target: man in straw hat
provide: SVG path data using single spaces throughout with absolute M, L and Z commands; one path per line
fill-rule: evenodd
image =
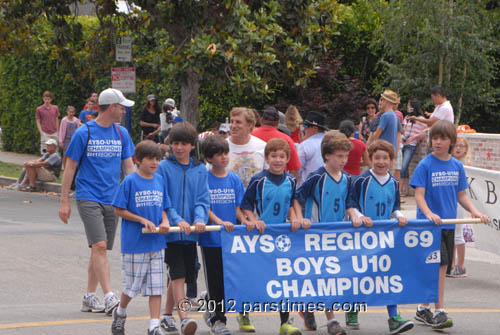
M 393 145 L 395 152 L 398 151 L 401 134 L 398 130 L 398 126 L 399 122 L 394 112 L 394 108 L 399 104 L 397 93 L 391 90 L 385 90 L 381 95 L 379 102 L 380 120 L 377 128 L 375 132 L 371 134 L 368 143 L 370 143 L 378 139 L 386 140 Z

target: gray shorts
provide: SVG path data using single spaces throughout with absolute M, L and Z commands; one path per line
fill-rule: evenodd
M 107 242 L 107 249 L 112 251 L 118 220 L 118 218 L 115 214 L 113 205 L 105 205 L 97 202 L 85 200 L 77 200 L 77 208 L 84 225 L 89 247 L 98 242 L 105 241 Z

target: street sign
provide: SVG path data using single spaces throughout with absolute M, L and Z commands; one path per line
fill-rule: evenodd
M 118 89 L 123 93 L 136 93 L 136 75 L 134 67 L 112 67 L 112 88 Z
M 129 36 L 118 36 L 116 39 L 116 51 L 115 53 L 116 57 L 116 61 L 125 62 L 131 62 L 132 58 L 132 44 L 131 37 Z

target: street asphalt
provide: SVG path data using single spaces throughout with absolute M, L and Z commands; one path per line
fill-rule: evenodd
M 0 281 L 0 334 L 110 334 L 111 318 L 101 314 L 83 313 L 79 311 L 81 300 L 86 288 L 88 252 L 84 231 L 74 204 L 69 225 L 64 225 L 57 217 L 59 196 L 41 193 L 25 193 L 0 188 L 0 262 L 1 266 Z M 445 334 L 500 334 L 500 257 L 468 247 L 466 262 L 468 277 L 446 279 L 446 308 L 454 323 L 454 327 L 441 332 Z M 361 330 L 350 330 L 348 334 L 388 334 L 386 308 L 374 307 L 360 315 Z M 138 297 L 131 302 L 128 311 L 129 317 L 126 324 L 126 334 L 147 334 L 148 320 L 148 304 L 146 298 Z M 251 318 L 259 334 L 279 334 L 279 315 L 275 313 L 253 313 Z M 115 241 L 115 249 L 109 253 L 111 268 L 112 287 L 118 295 L 121 290 L 119 234 Z M 403 318 L 414 318 L 415 305 L 404 305 L 399 307 Z M 198 334 L 209 334 L 209 329 L 203 322 L 201 313 L 191 314 L 199 324 Z M 432 329 L 417 324 L 408 334 L 433 334 Z M 228 315 L 228 326 L 237 334 L 237 323 L 234 315 Z M 316 312 L 317 323 L 320 327 L 325 325 L 325 316 Z M 203 274 L 201 270 L 198 285 L 199 293 L 205 289 Z M 304 332 L 304 334 L 328 334 L 325 326 L 314 332 Z M 299 316 L 294 314 L 294 325 L 304 329 Z M 338 319 L 344 325 L 344 316 L 339 312 Z

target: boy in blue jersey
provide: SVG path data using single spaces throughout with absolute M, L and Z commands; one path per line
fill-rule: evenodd
M 305 181 L 296 192 L 296 198 L 294 201 L 294 207 L 298 219 L 304 218 L 313 222 L 329 222 L 342 221 L 346 213 L 346 204 L 349 197 L 349 193 L 351 184 L 351 177 L 342 170 L 347 162 L 349 152 L 352 148 L 352 144 L 344 134 L 334 131 L 330 131 L 325 134 L 321 144 L 321 152 L 324 162 L 324 166 L 311 173 Z M 333 311 L 329 310 L 325 310 L 327 321 L 327 328 L 328 334 L 340 335 L 347 334 L 341 326 L 339 322 L 335 319 Z M 310 311 L 303 311 L 298 314 L 304 319 L 305 327 L 309 330 L 316 330 L 317 328 L 314 313 Z
M 168 139 L 174 155 L 162 161 L 159 166 L 158 172 L 164 179 L 167 185 L 167 189 L 172 205 L 167 212 L 172 226 L 178 226 L 182 233 L 171 233 L 166 236 L 168 251 L 165 256 L 165 261 L 169 268 L 170 282 L 167 289 L 167 295 L 164 315 L 161 321 L 162 328 L 168 333 L 178 333 L 172 313 L 174 305 L 178 307 L 181 300 L 186 298 L 184 284 L 195 282 L 195 267 L 197 252 L 198 233 L 203 233 L 208 219 L 210 201 L 207 179 L 207 170 L 204 164 L 190 157 L 190 153 L 195 147 L 198 135 L 194 127 L 186 121 L 175 125 L 169 132 Z M 179 307 L 178 314 L 181 321 L 181 334 L 194 334 L 197 328 L 196 322 L 192 319 L 188 318 L 188 314 Z M 191 234 L 191 226 L 193 226 L 196 234 Z
M 417 205 L 417 219 L 428 219 L 438 225 L 442 223 L 441 219 L 452 219 L 456 218 L 458 203 L 471 214 L 473 218 L 479 218 L 485 223 L 489 222 L 489 217 L 477 211 L 477 210 L 465 193 L 467 183 L 463 164 L 450 155 L 457 138 L 455 125 L 448 121 L 441 120 L 435 123 L 430 130 L 429 136 L 433 152 L 420 161 L 413 174 L 410 185 L 415 188 L 415 198 Z M 419 305 L 416 314 L 415 319 L 435 329 L 442 329 L 452 327 L 453 323 L 444 310 L 444 285 L 447 265 L 452 262 L 454 245 L 454 225 L 443 225 L 441 232 L 441 257 L 438 287 L 438 300 L 435 304 L 435 310 L 434 315 L 429 308 L 429 304 Z
M 243 183 L 237 175 L 226 170 L 229 163 L 229 143 L 219 136 L 207 136 L 203 142 L 201 149 L 206 161 L 211 164 L 211 169 L 208 174 L 208 183 L 210 194 L 210 200 L 209 225 L 219 225 L 229 232 L 233 231 L 237 218 L 242 222 L 246 222 L 239 207 L 244 194 Z M 224 298 L 224 285 L 222 255 L 220 236 L 219 232 L 205 232 L 199 236 L 199 244 L 202 248 L 206 281 L 207 281 L 208 294 L 207 299 L 217 302 L 217 308 L 213 313 L 205 311 L 204 318 L 211 330 L 211 334 L 218 335 L 226 335 L 231 333 L 226 326 L 225 310 L 221 309 Z
M 398 221 L 399 226 L 404 226 L 408 223 L 408 219 L 404 217 L 400 210 L 400 203 L 399 184 L 396 178 L 388 172 L 392 165 L 394 160 L 394 150 L 392 145 L 388 142 L 384 140 L 375 140 L 368 148 L 369 155 L 373 168 L 360 175 L 353 183 L 351 190 L 351 197 L 349 203 L 351 218 L 354 227 L 360 227 L 363 223 L 367 227 L 371 227 L 373 224 L 372 220 L 387 220 L 394 216 Z M 412 321 L 402 319 L 397 310 L 397 305 L 388 305 L 387 309 L 389 317 L 388 321 L 390 334 L 398 334 L 412 329 L 414 325 Z M 346 315 L 346 325 L 354 329 L 359 329 L 359 324 L 357 318 L 357 312 L 348 312 Z
M 165 210 L 171 205 L 163 178 L 155 173 L 162 156 L 160 148 L 153 141 L 142 141 L 135 149 L 134 157 L 138 167 L 138 171 L 129 175 L 123 180 L 113 201 L 116 215 L 122 217 L 121 234 L 122 269 L 122 280 L 124 284 L 124 289 L 121 295 L 119 307 L 113 312 L 112 334 L 116 335 L 125 334 L 124 324 L 127 316 L 126 309 L 131 300 L 142 291 L 143 296 L 149 296 L 150 318 L 150 326 L 148 330 L 148 335 L 161 335 L 160 322 L 161 297 L 164 291 L 163 268 L 163 250 L 165 246 L 165 235 L 153 234 L 142 234 L 143 226 L 150 232 L 155 232 L 157 225 L 161 233 L 166 234 L 170 226 Z
M 305 229 L 310 228 L 310 222 L 308 223 L 304 220 L 297 220 L 293 206 L 296 184 L 296 179 L 290 174 L 284 171 L 290 157 L 290 150 L 288 144 L 284 139 L 274 138 L 267 142 L 264 153 L 266 162 L 270 168 L 261 172 L 252 177 L 241 204 L 241 208 L 248 219 L 243 223 L 247 225 L 247 230 L 250 231 L 256 227 L 260 233 L 264 232 L 267 224 L 277 224 L 286 222 L 288 217 L 290 218 L 292 232 L 298 230 L 301 226 Z M 289 321 L 289 312 L 280 312 L 281 323 L 280 334 L 285 335 L 296 335 L 301 334 L 300 330 L 292 325 Z M 258 218 L 254 215 L 254 210 L 256 211 Z

